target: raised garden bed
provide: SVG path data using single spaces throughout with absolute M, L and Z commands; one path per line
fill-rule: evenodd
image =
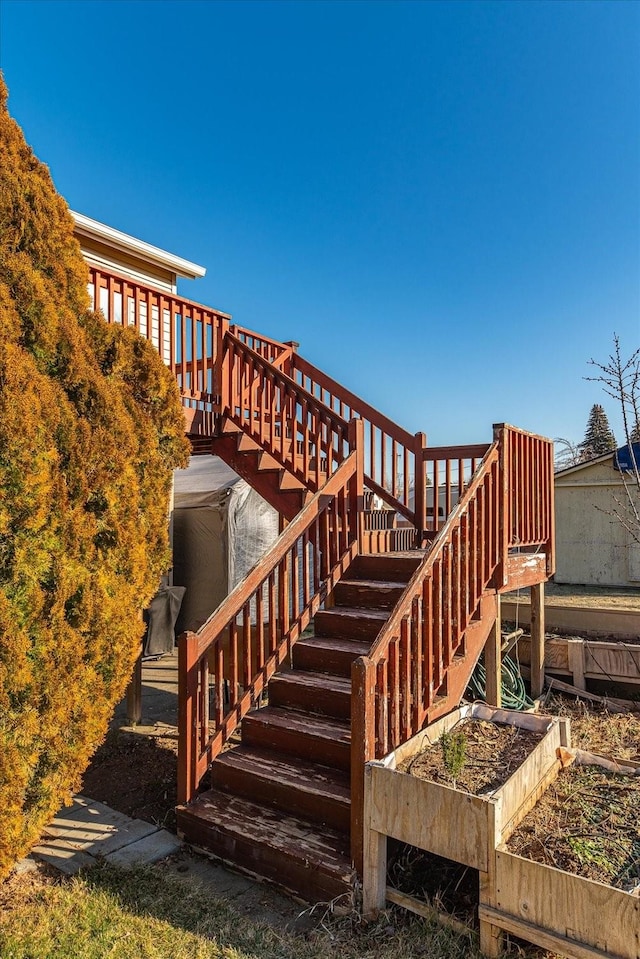
M 363 884 L 364 915 L 374 914 L 389 899 L 421 914 L 425 912 L 425 902 L 398 893 L 386 885 L 386 841 L 389 837 L 479 870 L 481 887 L 491 881 L 497 846 L 507 838 L 535 803 L 559 769 L 558 749 L 569 746 L 568 720 L 491 708 L 480 703 L 462 707 L 427 728 L 380 761 L 367 764 L 365 779 L 365 854 Z M 433 760 L 438 768 L 441 764 L 443 735 L 453 741 L 460 724 L 471 720 L 491 725 L 492 746 L 484 752 L 487 760 L 498 737 L 524 746 L 516 762 L 505 764 L 505 751 L 487 781 L 475 785 L 476 796 L 460 778 L 466 776 L 464 762 L 454 785 L 450 762 L 443 763 L 450 769 L 436 768 L 437 781 L 412 775 Z M 471 760 L 466 766 L 473 766 L 473 747 L 466 735 Z
M 640 768 L 629 763 L 616 763 L 579 751 L 565 753 L 565 758 L 579 760 L 563 769 L 540 801 L 509 839 L 497 847 L 493 886 L 479 903 L 480 920 L 492 926 L 492 937 L 498 948 L 501 930 L 507 930 L 538 945 L 578 959 L 598 957 L 605 959 L 640 959 Z

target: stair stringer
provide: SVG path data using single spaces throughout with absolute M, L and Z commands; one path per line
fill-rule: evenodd
M 265 453 L 257 443 L 254 449 L 238 450 L 237 436 L 242 435 L 249 440 L 248 435 L 243 433 L 227 433 L 212 438 L 211 448 L 214 455 L 218 456 L 243 479 L 247 481 L 265 501 L 288 520 L 293 519 L 300 511 L 313 494 L 300 483 L 299 488 L 281 489 L 282 474 L 287 472 L 283 466 L 276 469 L 260 470 L 259 460 Z

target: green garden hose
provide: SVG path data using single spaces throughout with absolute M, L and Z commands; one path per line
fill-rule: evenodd
M 534 707 L 533 700 L 527 695 L 522 677 L 515 661 L 507 656 L 502 657 L 501 684 L 502 705 L 506 708 L 518 710 L 525 710 Z M 474 669 L 465 694 L 469 699 L 486 701 L 486 671 L 484 665 L 482 656 Z

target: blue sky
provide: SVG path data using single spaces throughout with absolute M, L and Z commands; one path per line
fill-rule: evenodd
M 205 2 L 0 0 L 0 64 L 10 91 L 9 109 L 72 208 L 208 267 L 205 279 L 181 285 L 183 294 L 233 314 L 236 322 L 276 337 L 301 341 L 301 353 L 411 431 L 424 430 L 433 445 L 489 441 L 492 423 L 503 421 L 546 435 L 582 440 L 592 403 L 602 402 L 621 441 L 618 411 L 597 384 L 586 382 L 589 357 L 606 360 L 615 330 L 627 355 L 640 344 L 640 4 L 636 2 L 295 2 Z

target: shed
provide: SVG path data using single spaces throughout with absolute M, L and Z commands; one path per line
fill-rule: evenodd
M 629 495 L 640 512 L 640 495 L 632 477 L 617 468 L 616 453 L 608 453 L 558 472 L 555 476 L 556 556 L 557 567 L 554 581 L 559 583 L 619 587 L 640 587 L 640 546 L 613 511 L 629 505 Z

